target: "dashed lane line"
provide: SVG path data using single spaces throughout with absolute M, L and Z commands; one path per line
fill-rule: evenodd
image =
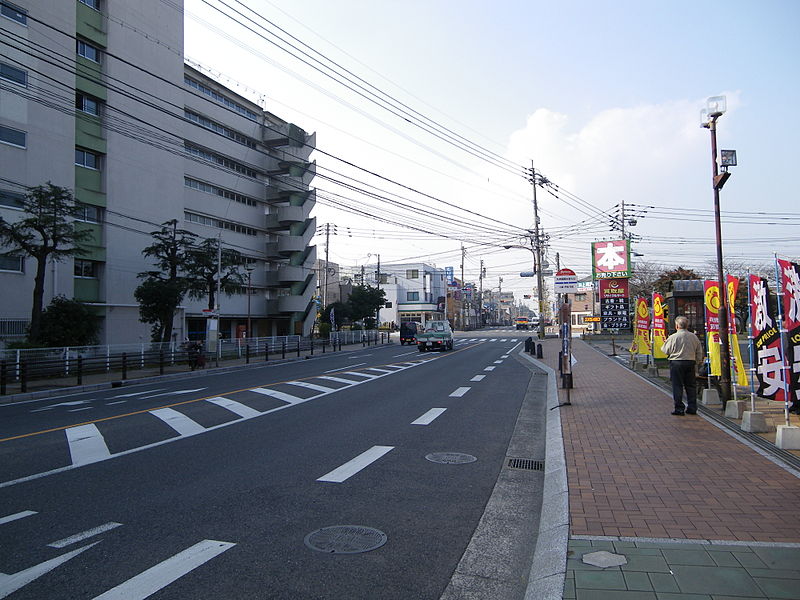
M 432 408 L 410 424 L 415 425 L 428 425 L 432 422 L 438 417 L 446 411 L 446 408 Z
M 459 387 L 450 394 L 449 393 L 449 397 L 461 397 L 465 395 L 471 388 L 472 387 Z
M 491 371 L 495 370 L 496 367 L 492 366 L 488 366 L 484 368 L 484 371 Z
M 362 470 L 395 448 L 392 446 L 373 446 L 373 447 L 352 459 L 346 463 L 323 476 L 316 481 L 336 483 L 341 483 Z
M 473 382 L 478 382 L 482 381 L 485 377 L 485 375 L 476 375 L 469 380 Z
M 1 525 L 34 515 L 39 513 L 35 511 L 27 510 L 16 513 L 8 515 L 4 517 L 0 517 L 0 525 Z

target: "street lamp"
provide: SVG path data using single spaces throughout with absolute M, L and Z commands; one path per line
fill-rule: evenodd
M 247 325 L 246 334 L 245 338 L 248 339 L 251 335 L 251 277 L 254 267 L 251 263 L 246 263 L 245 268 L 247 275 Z
M 731 174 L 727 170 L 727 166 L 732 163 L 726 161 L 723 173 L 719 174 L 716 132 L 716 122 L 726 111 L 726 96 L 721 96 L 708 97 L 706 108 L 701 111 L 701 126 L 710 130 L 711 136 L 712 164 L 712 182 L 714 201 L 718 287 L 720 300 L 719 319 L 719 325 L 721 340 L 721 367 L 720 380 L 723 408 L 731 396 L 730 350 L 728 316 L 729 312 L 728 306 L 727 287 L 724 275 L 721 228 L 719 193 Z M 735 164 L 735 155 L 733 162 Z
M 544 292 L 543 275 L 547 274 L 552 276 L 552 270 L 544 271 L 540 251 L 538 240 L 534 241 L 533 236 L 531 239 L 531 247 L 520 245 L 505 245 L 503 249 L 508 249 L 515 248 L 529 250 L 533 255 L 533 275 L 537 277 L 538 312 L 539 324 L 537 335 L 538 339 L 544 339 L 545 335 L 544 328 Z M 531 276 L 526 273 L 520 276 Z

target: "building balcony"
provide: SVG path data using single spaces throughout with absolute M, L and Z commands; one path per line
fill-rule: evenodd
M 276 169 L 268 171 L 270 179 L 270 185 L 278 191 L 301 192 L 309 186 L 316 173 L 316 162 L 286 161 L 279 161 Z
M 309 218 L 311 211 L 316 202 L 307 202 L 301 206 L 279 206 L 271 213 L 266 215 L 265 226 L 268 231 L 276 231 L 286 229 L 292 224 L 305 222 Z
M 306 227 L 302 235 L 281 235 L 276 242 L 268 242 L 265 249 L 267 257 L 272 258 L 287 258 L 296 252 L 304 252 L 309 245 L 315 233 L 316 222 L 316 218 L 306 219 Z
M 281 296 L 267 301 L 267 309 L 270 314 L 283 313 L 306 313 L 311 305 L 314 292 L 315 292 L 317 279 L 315 274 L 311 273 L 305 280 L 307 282 L 301 294 L 293 294 Z
M 269 271 L 266 275 L 266 285 L 269 287 L 284 287 L 289 284 L 305 281 L 311 273 L 310 269 L 302 266 L 282 265 L 277 270 Z
M 288 123 L 277 124 L 273 123 L 266 123 L 264 130 L 263 142 L 265 146 L 272 148 L 279 148 L 286 147 L 291 148 L 293 153 L 297 154 L 306 148 L 310 151 L 315 147 L 315 143 L 316 133 L 308 134 L 302 129 L 294 124 Z

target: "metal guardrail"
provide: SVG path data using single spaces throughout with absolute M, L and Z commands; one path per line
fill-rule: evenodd
M 343 346 L 358 344 L 365 346 L 388 342 L 389 335 L 375 330 L 336 332 L 326 339 L 303 338 L 299 336 L 286 336 L 263 338 L 243 338 L 221 341 L 216 352 L 201 346 L 195 346 L 196 342 L 138 344 L 7 350 L 0 350 L 0 395 L 6 395 L 11 385 L 19 385 L 19 392 L 26 393 L 30 382 L 68 378 L 74 381 L 75 385 L 82 385 L 84 377 L 95 374 L 119 374 L 124 381 L 137 370 L 156 369 L 162 376 L 167 368 L 183 367 L 193 370 L 209 364 L 244 359 L 246 365 L 255 360 L 265 361 L 311 355 L 341 350 Z

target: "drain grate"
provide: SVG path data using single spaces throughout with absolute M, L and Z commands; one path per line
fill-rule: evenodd
M 539 471 L 544 471 L 544 460 L 539 460 L 520 458 L 508 458 L 507 466 L 510 468 L 517 469 Z
M 441 452 L 439 453 L 432 453 L 425 456 L 426 459 L 432 462 L 443 464 L 465 464 L 477 461 L 476 457 L 469 454 L 453 452 Z
M 307 535 L 304 540 L 305 545 L 316 551 L 335 554 L 353 554 L 371 551 L 384 545 L 388 539 L 386 534 L 379 530 L 370 527 L 350 525 L 332 526 L 319 529 Z

